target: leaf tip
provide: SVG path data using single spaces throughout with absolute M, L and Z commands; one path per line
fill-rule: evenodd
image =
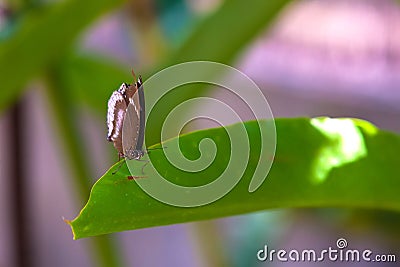
M 71 221 L 67 219 L 63 216 L 62 215 L 62 220 L 66 223 L 71 226 Z
M 74 231 L 73 224 L 72 226 L 72 221 L 67 219 L 63 216 L 62 215 L 62 220 L 67 224 L 70 226 L 73 236 L 73 240 L 77 240 L 78 239 Z

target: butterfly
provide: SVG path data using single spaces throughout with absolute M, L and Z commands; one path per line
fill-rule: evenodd
M 107 121 L 108 132 L 107 137 L 108 141 L 113 142 L 114 146 L 118 152 L 119 158 L 134 159 L 139 160 L 144 154 L 143 148 L 145 124 L 145 102 L 141 76 L 140 75 L 133 85 L 122 83 L 118 90 L 113 92 L 108 102 Z M 125 138 L 121 138 L 123 134 Z

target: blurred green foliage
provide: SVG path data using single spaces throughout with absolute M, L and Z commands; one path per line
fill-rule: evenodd
M 3 41 L 0 45 L 0 79 L 1 83 L 0 98 L 0 109 L 2 110 L 11 104 L 21 93 L 26 88 L 27 82 L 39 75 L 43 75 L 47 69 L 60 62 L 68 50 L 72 49 L 75 41 L 78 35 L 86 26 L 100 15 L 120 5 L 124 1 L 118 0 L 109 0 L 89 1 L 69 0 L 56 4 L 26 11 L 23 17 L 20 18 L 19 25 L 16 32 L 11 35 L 9 39 Z

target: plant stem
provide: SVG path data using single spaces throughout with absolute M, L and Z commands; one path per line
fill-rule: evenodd
M 11 209 L 11 214 L 13 229 L 14 260 L 15 266 L 23 266 L 25 267 L 34 266 L 34 262 L 32 260 L 32 236 L 30 230 L 28 199 L 27 181 L 26 170 L 21 167 L 21 162 L 27 162 L 28 158 L 23 156 L 27 153 L 24 153 L 24 130 L 26 130 L 23 124 L 23 117 L 25 109 L 24 98 L 20 98 L 11 109 L 9 113 L 9 139 L 12 149 L 9 155 L 11 172 L 10 179 L 10 204 L 13 205 Z

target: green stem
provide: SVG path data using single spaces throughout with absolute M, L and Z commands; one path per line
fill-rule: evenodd
M 72 179 L 79 198 L 79 203 L 84 203 L 88 198 L 90 190 L 91 184 L 89 177 L 91 176 L 87 166 L 87 159 L 88 155 L 83 147 L 84 143 L 81 138 L 78 130 L 74 113 L 72 100 L 68 93 L 68 89 L 63 87 L 57 67 L 54 67 L 46 73 L 46 93 L 51 106 L 52 112 L 56 121 L 62 142 L 63 140 L 65 156 L 69 162 L 72 172 Z M 118 258 L 116 246 L 112 239 L 108 236 L 101 236 L 92 239 L 92 250 L 93 258 L 99 262 L 95 266 L 113 267 L 122 266 L 121 257 Z

